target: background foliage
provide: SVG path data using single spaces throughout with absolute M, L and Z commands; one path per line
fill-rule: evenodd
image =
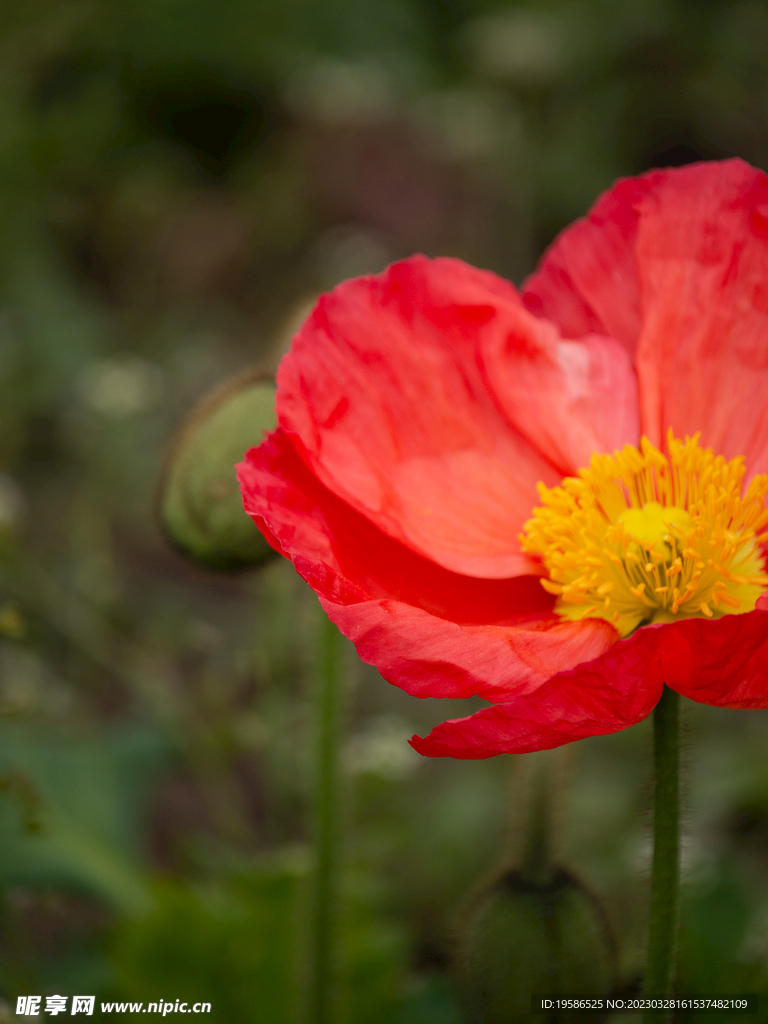
M 560 0 L 508 3 L 467 0 L 25 0 L 0 10 L 0 816 L 0 984 L 10 1007 L 19 993 L 93 992 L 106 999 L 209 999 L 217 1022 L 301 1020 L 308 868 L 309 716 L 316 601 L 286 563 L 238 576 L 206 575 L 173 552 L 155 525 L 154 489 L 171 432 L 212 384 L 256 363 L 271 367 L 319 290 L 413 252 L 455 254 L 521 282 L 549 241 L 619 176 L 659 166 L 737 155 L 768 168 L 768 8 L 758 0 Z M 457 1019 L 448 973 L 452 933 L 462 901 L 480 877 L 504 863 L 519 795 L 512 757 L 474 763 L 421 760 L 404 741 L 442 718 L 464 715 L 474 702 L 417 701 L 388 686 L 350 654 L 350 709 L 345 756 L 348 780 L 346 1016 L 350 1024 L 453 1024 Z M 768 769 L 765 714 L 688 707 L 687 882 L 680 988 L 727 992 L 764 989 L 768 915 Z M 648 728 L 644 726 L 573 747 L 561 856 L 602 898 L 619 940 L 623 978 L 629 986 L 641 967 L 648 856 Z

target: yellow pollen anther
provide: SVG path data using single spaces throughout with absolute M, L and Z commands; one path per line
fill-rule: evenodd
M 742 494 L 744 459 L 727 460 L 698 445 L 698 436 L 680 441 L 669 432 L 666 455 L 642 438 L 639 450 L 631 445 L 611 455 L 593 455 L 590 465 L 552 489 L 538 485 L 542 506 L 535 509 L 520 538 L 523 551 L 540 558 L 547 575 L 540 580 L 545 590 L 557 597 L 556 611 L 569 620 L 596 616 L 612 623 L 623 637 L 648 622 L 666 622 L 685 617 L 712 617 L 754 610 L 756 600 L 768 587 L 768 579 L 759 545 L 768 541 L 768 532 L 759 533 L 768 523 L 768 475 L 756 475 Z

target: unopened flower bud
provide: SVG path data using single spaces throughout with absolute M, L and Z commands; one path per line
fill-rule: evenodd
M 159 514 L 164 531 L 173 544 L 193 561 L 206 568 L 227 571 L 260 564 L 274 553 L 244 509 L 234 467 L 249 447 L 258 443 L 264 432 L 275 428 L 274 385 L 272 378 L 258 371 L 251 371 L 216 391 L 193 412 L 178 434 L 167 458 L 159 495 Z
M 558 867 L 545 882 L 535 881 L 520 871 L 507 871 L 476 898 L 467 914 L 458 952 L 456 979 L 465 1024 L 531 1024 L 531 996 L 536 995 L 609 995 L 616 978 L 615 947 L 607 918 L 597 898 L 567 871 Z M 534 1018 L 540 1024 L 564 1024 L 583 1019 L 583 1014 L 559 1010 Z

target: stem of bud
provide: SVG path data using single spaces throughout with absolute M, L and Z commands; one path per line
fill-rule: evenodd
M 528 765 L 527 809 L 521 858 L 521 875 L 540 884 L 546 883 L 552 875 L 554 868 L 554 833 L 555 825 L 559 766 L 561 750 L 553 751 L 543 751 L 527 755 Z

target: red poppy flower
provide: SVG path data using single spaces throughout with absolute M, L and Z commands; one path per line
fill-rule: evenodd
M 278 370 L 277 430 L 238 467 L 245 506 L 272 544 L 291 560 L 317 593 L 329 616 L 387 680 L 420 697 L 483 697 L 492 704 L 470 717 L 444 723 L 412 744 L 425 755 L 474 758 L 540 749 L 628 727 L 650 714 L 666 684 L 694 701 L 731 708 L 768 708 L 768 579 L 763 572 L 768 462 L 768 178 L 738 160 L 647 173 L 618 183 L 554 243 L 520 293 L 508 282 L 456 260 L 413 257 L 377 276 L 348 281 L 321 298 Z

